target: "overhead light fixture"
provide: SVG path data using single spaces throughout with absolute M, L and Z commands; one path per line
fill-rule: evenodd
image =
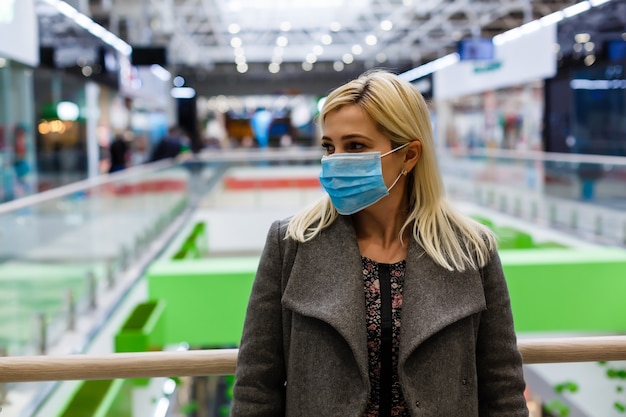
M 274 74 L 279 72 L 280 70 L 280 64 L 273 62 L 269 64 L 268 67 L 269 72 Z
M 354 55 L 360 55 L 363 51 L 362 45 L 356 44 L 352 46 L 351 51 Z
M 154 65 L 151 65 L 150 69 L 153 75 L 165 82 L 169 81 L 171 79 L 171 75 L 169 71 L 160 65 L 156 64 L 152 64 Z
M 328 35 L 329 34 L 324 34 L 321 38 L 321 43 L 324 45 L 330 45 L 333 41 L 333 40 L 332 36 Z
M 240 32 L 240 27 L 238 24 L 234 23 L 233 23 L 228 26 L 228 32 L 231 34 L 236 34 Z
M 305 62 L 302 63 L 302 69 L 307 72 L 312 70 L 313 68 L 313 63 L 305 61 Z
M 288 42 L 288 41 L 287 37 L 283 36 L 279 36 L 276 41 L 276 44 L 281 47 L 283 47 L 287 46 Z
M 343 55 L 342 60 L 345 64 L 351 64 L 354 60 L 354 58 L 352 54 L 347 53 Z
M 587 1 L 583 1 L 579 3 L 577 3 L 564 9 L 563 10 L 564 16 L 568 18 L 577 15 L 590 9 L 591 8 L 591 4 Z
M 376 36 L 374 35 L 368 35 L 365 39 L 365 43 L 370 46 L 372 46 L 376 45 L 378 40 Z
M 181 76 L 176 76 L 173 80 L 173 85 L 176 87 L 182 87 L 185 83 L 185 79 Z
M 78 118 L 80 113 L 79 106 L 75 103 L 67 101 L 62 101 L 57 104 L 56 109 L 57 115 L 60 120 L 67 121 L 76 121 Z
M 383 20 L 382 22 L 381 20 L 380 26 L 382 30 L 387 31 L 391 30 L 393 27 L 393 23 L 389 20 Z
M 284 21 L 280 23 L 280 30 L 284 32 L 286 32 L 290 31 L 292 27 L 291 23 L 287 21 Z
M 244 63 L 238 63 L 236 67 L 237 71 L 240 73 L 244 73 L 248 71 L 249 67 L 248 67 L 247 63 L 243 62 Z
M 196 90 L 190 87 L 176 87 L 171 89 L 171 95 L 173 98 L 180 99 L 190 99 L 196 96 Z
M 331 23 L 330 23 L 329 27 L 331 31 L 335 32 L 339 32 L 341 29 L 341 25 L 339 22 L 335 21 Z
M 231 47 L 236 48 L 238 48 L 242 46 L 242 42 L 241 38 L 237 37 L 233 37 L 230 42 Z
M 413 81 L 431 73 L 452 65 L 459 62 L 460 58 L 458 53 L 453 53 L 443 57 L 405 72 L 399 75 L 399 77 L 409 82 Z
M 333 64 L 333 69 L 338 72 L 340 72 L 344 70 L 345 66 L 343 62 L 339 61 L 335 61 Z

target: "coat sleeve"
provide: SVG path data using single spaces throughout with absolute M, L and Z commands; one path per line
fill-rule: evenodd
M 270 228 L 254 281 L 247 309 L 236 368 L 231 417 L 275 417 L 284 415 L 285 369 L 282 334 L 281 280 L 282 266 L 281 246 L 283 243 L 284 231 L 277 220 Z
M 518 350 L 508 290 L 499 256 L 494 250 L 490 262 L 481 270 L 487 309 L 481 315 L 478 333 L 476 352 L 477 358 L 478 389 L 480 416 L 485 417 L 503 416 L 512 417 L 520 417 L 529 416 L 524 395 L 525 385 L 522 364 L 522 358 Z

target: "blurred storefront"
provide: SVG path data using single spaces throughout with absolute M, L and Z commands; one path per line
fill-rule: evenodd
M 38 66 L 38 31 L 33 0 L 8 0 L 0 10 L 0 178 L 0 201 L 7 201 L 32 193 L 36 181 L 34 133 L 36 129 L 33 125 L 33 67 Z

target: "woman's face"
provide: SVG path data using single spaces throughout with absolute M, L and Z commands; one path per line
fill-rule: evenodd
M 348 105 L 327 114 L 322 124 L 323 135 L 322 140 L 322 146 L 326 151 L 326 155 L 345 153 L 380 152 L 383 154 L 392 150 L 391 140 L 381 132 L 372 118 L 357 105 Z M 402 172 L 404 149 L 385 156 L 381 160 L 385 184 L 389 187 Z

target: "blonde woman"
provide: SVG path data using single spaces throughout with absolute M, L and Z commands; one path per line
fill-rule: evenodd
M 374 70 L 334 90 L 326 100 L 319 118 L 323 132 L 322 145 L 327 152 L 322 159 L 320 180 L 328 195 L 314 206 L 286 220 L 275 222 L 270 229 L 250 297 L 237 365 L 232 416 L 345 417 L 433 416 L 444 417 L 500 416 L 513 417 L 527 416 L 521 358 L 517 349 L 508 291 L 491 232 L 453 209 L 445 199 L 436 157 L 428 109 L 421 95 L 410 84 L 387 72 Z

